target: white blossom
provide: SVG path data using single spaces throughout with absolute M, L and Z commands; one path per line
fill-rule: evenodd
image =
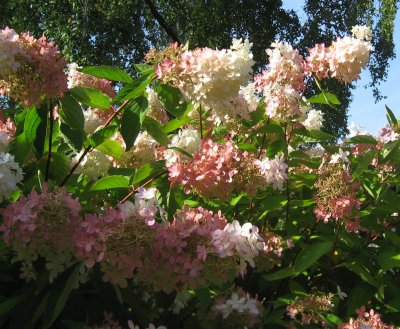
M 23 177 L 22 169 L 20 167 L 14 160 L 14 156 L 8 153 L 1 152 L 0 155 L 0 202 L 2 202 L 4 198 L 9 198 L 13 192 L 18 189 L 18 184 L 22 181 Z

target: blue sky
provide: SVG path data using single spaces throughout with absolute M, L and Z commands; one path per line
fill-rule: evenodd
M 371 89 L 364 88 L 370 81 L 369 71 L 363 71 L 360 80 L 354 83 L 356 88 L 353 92 L 353 101 L 350 106 L 348 114 L 349 116 L 348 123 L 354 122 L 358 124 L 367 131 L 372 134 L 376 134 L 380 128 L 384 126 L 387 122 L 385 114 L 385 104 L 393 111 L 397 118 L 400 118 L 400 42 L 400 16 L 398 11 L 395 23 L 395 31 L 394 35 L 395 51 L 398 57 L 389 63 L 388 77 L 386 82 L 382 83 L 379 88 L 382 94 L 388 97 L 376 104 Z M 286 9 L 293 9 L 299 12 L 300 19 L 303 16 L 301 8 L 304 2 L 300 0 L 283 0 L 283 7 Z

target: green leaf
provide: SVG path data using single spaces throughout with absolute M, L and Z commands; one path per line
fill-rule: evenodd
M 347 262 L 342 265 L 357 275 L 364 281 L 368 283 L 377 288 L 379 288 L 379 284 L 378 283 L 371 275 L 366 267 L 364 266 L 359 265 L 356 261 L 351 261 L 353 262 Z
M 136 185 L 144 181 L 152 178 L 164 172 L 165 170 L 165 160 L 160 160 L 162 161 L 158 161 L 146 164 L 136 171 L 134 178 L 132 182 L 132 185 Z
M 146 88 L 150 83 L 154 77 L 154 73 L 149 75 L 144 75 L 134 80 L 122 88 L 114 99 L 115 102 L 122 102 L 127 100 L 134 99 L 142 95 L 144 92 Z
M 233 206 L 237 205 L 242 198 L 246 195 L 245 193 L 241 193 L 241 194 L 234 198 L 230 201 L 230 205 Z
M 81 150 L 83 145 L 84 137 L 84 131 L 71 129 L 67 124 L 63 123 L 61 123 L 60 129 L 62 133 L 68 140 L 77 151 Z
M 258 134 L 267 133 L 272 133 L 283 134 L 284 132 L 283 128 L 280 125 L 272 123 L 268 123 L 261 127 L 256 130 L 257 135 Z
M 140 131 L 142 123 L 145 117 L 145 114 L 148 108 L 148 103 L 146 98 L 142 97 L 134 101 L 125 108 L 123 114 L 121 122 L 121 126 L 120 131 L 126 145 L 126 151 L 130 150 L 134 143 Z
M 154 69 L 151 65 L 143 64 L 134 64 L 135 69 L 141 74 L 139 75 L 147 75 L 154 74 Z
M 274 273 L 262 275 L 264 276 L 262 277 L 268 281 L 274 281 L 279 280 L 292 276 L 294 273 L 294 267 L 286 267 L 279 270 Z
M 378 143 L 376 139 L 374 137 L 367 135 L 358 135 L 353 137 L 352 137 L 345 140 L 345 143 L 350 144 L 371 144 L 375 145 Z
M 48 300 L 46 309 L 48 310 L 51 309 L 51 311 L 43 326 L 45 329 L 50 328 L 55 321 L 63 310 L 73 289 L 78 281 L 81 264 L 74 265 L 75 266 L 63 273 L 63 275 L 58 278 L 56 282 L 53 286 L 51 290 L 50 296 Z
M 20 295 L 7 299 L 0 303 L 0 316 L 4 316 L 5 315 L 12 310 L 20 303 L 28 297 L 28 295 Z
M 12 140 L 10 144 L 10 153 L 14 155 L 15 157 L 15 161 L 20 164 L 24 164 L 23 163 L 28 155 L 30 154 L 32 149 L 32 145 L 27 141 L 25 133 L 23 131 L 23 133 L 19 135 Z
M 325 104 L 330 105 L 339 105 L 341 104 L 337 97 L 334 94 L 324 91 L 322 93 L 313 96 L 308 99 L 308 102 L 313 103 Z
M 42 107 L 38 109 L 34 108 L 29 110 L 25 118 L 24 125 L 24 130 L 26 141 L 30 144 L 34 146 L 39 156 L 43 155 L 45 139 L 46 139 L 47 120 L 48 116 L 48 110 L 46 106 L 42 106 Z
M 154 138 L 158 143 L 166 147 L 168 146 L 168 137 L 164 131 L 163 132 L 162 127 L 159 122 L 154 119 L 150 117 L 146 116 L 143 122 L 143 128 L 147 131 L 150 136 Z
M 115 67 L 103 65 L 101 66 L 91 66 L 85 67 L 79 70 L 80 72 L 88 74 L 97 77 L 102 78 L 113 81 L 124 82 L 128 83 L 132 82 L 132 78 L 124 71 L 121 69 Z
M 334 136 L 324 132 L 317 130 L 296 129 L 295 128 L 292 132 L 293 134 L 302 138 L 304 142 L 320 142 L 333 140 L 335 138 Z
M 378 261 L 382 267 L 383 270 L 389 270 L 395 267 L 400 267 L 400 252 L 388 251 L 384 251 L 380 253 L 378 257 Z
M 111 104 L 110 98 L 99 90 L 95 89 L 77 86 L 70 90 L 71 96 L 81 103 L 85 105 L 93 108 L 102 109 L 109 109 Z
M 333 314 L 327 314 L 327 316 L 326 317 L 329 322 L 335 325 L 338 325 L 342 323 L 342 320 L 337 316 Z
M 243 144 L 238 144 L 237 146 L 239 150 L 255 152 L 257 152 L 257 149 L 255 145 L 246 143 L 241 143 Z
M 118 188 L 129 188 L 130 186 L 129 181 L 129 177 L 120 175 L 115 175 L 113 176 L 107 176 L 102 178 L 97 181 L 91 186 L 90 190 L 95 191 Z
M 389 123 L 392 128 L 397 128 L 398 126 L 398 121 L 395 116 L 394 114 L 387 105 L 385 105 L 386 111 L 386 115 Z
M 165 133 L 169 133 L 173 131 L 190 122 L 192 120 L 188 117 L 184 116 L 185 117 L 179 118 L 181 119 L 175 118 L 171 120 L 162 127 L 162 129 Z
M 90 143 L 94 148 L 103 143 L 110 138 L 116 133 L 118 127 L 115 125 L 108 125 L 110 126 L 100 128 L 94 132 L 90 139 Z
M 297 275 L 303 272 L 311 266 L 317 262 L 317 260 L 330 250 L 332 246 L 332 242 L 322 242 L 309 245 L 300 252 L 297 257 L 294 264 L 294 274 Z
M 157 88 L 158 97 L 161 103 L 166 110 L 173 115 L 178 118 L 182 118 L 186 110 L 188 105 L 184 97 L 179 89 L 171 86 L 167 85 L 160 84 Z
M 391 161 L 399 163 L 400 161 L 400 140 L 395 140 L 397 141 L 391 141 L 383 145 L 382 149 L 381 150 L 381 154 L 383 158 L 383 163 L 385 163 L 389 161 Z
M 116 141 L 112 140 L 107 140 L 97 146 L 96 145 L 96 149 L 114 158 L 118 159 L 123 155 L 124 151 L 120 143 Z
M 72 129 L 82 131 L 84 128 L 84 115 L 81 107 L 77 101 L 73 97 L 66 95 L 60 100 L 62 107 L 62 111 L 59 112 L 61 117 L 68 126 Z

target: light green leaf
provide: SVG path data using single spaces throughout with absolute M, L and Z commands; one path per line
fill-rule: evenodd
M 77 86 L 70 90 L 71 96 L 81 103 L 85 105 L 93 108 L 102 109 L 109 109 L 111 104 L 110 98 L 99 90 L 95 89 Z
M 136 185 L 144 181 L 152 178 L 164 172 L 165 170 L 165 160 L 160 160 L 162 161 L 158 161 L 146 164 L 136 171 L 134 178 L 132 182 L 132 185 Z
M 300 252 L 297 257 L 294 264 L 294 273 L 297 275 L 303 272 L 311 266 L 317 262 L 317 260 L 330 250 L 332 246 L 332 242 L 322 242 L 309 245 Z
M 93 191 L 97 191 L 101 190 L 119 188 L 129 188 L 130 186 L 129 181 L 129 177 L 120 175 L 116 175 L 112 176 L 107 176 L 100 179 L 93 184 L 90 189 Z
M 107 140 L 100 144 L 101 145 L 96 146 L 96 150 L 97 149 L 105 154 L 106 154 L 113 157 L 114 158 L 118 159 L 123 155 L 124 151 L 120 143 L 116 141 L 112 140 Z
M 168 137 L 164 131 L 163 132 L 162 127 L 159 122 L 154 119 L 150 117 L 146 116 L 143 122 L 143 128 L 147 131 L 150 136 L 154 138 L 158 143 L 166 147 L 168 146 Z

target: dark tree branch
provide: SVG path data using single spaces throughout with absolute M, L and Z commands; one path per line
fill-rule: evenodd
M 160 13 L 159 12 L 151 0 L 145 0 L 145 1 L 151 12 L 154 17 L 164 30 L 167 34 L 173 41 L 178 43 L 180 45 L 182 44 L 175 32 L 167 23 Z

